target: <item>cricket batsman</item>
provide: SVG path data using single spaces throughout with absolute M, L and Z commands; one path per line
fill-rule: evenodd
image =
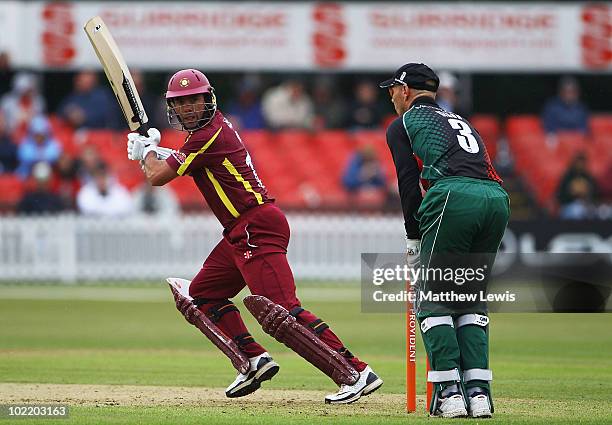
M 387 128 L 387 142 L 395 163 L 405 223 L 408 265 L 412 268 L 426 270 L 434 265 L 434 259 L 444 255 L 460 255 L 467 259 L 477 254 L 486 259 L 485 269 L 490 270 L 499 247 L 509 218 L 509 199 L 491 162 L 481 137 L 467 120 L 438 106 L 435 101 L 440 78 L 427 66 L 419 63 L 409 63 L 399 68 L 391 78 L 381 83 L 379 87 L 387 89 L 398 117 Z M 430 415 L 442 417 L 490 417 L 493 412 L 490 382 L 493 376 L 489 366 L 488 340 L 489 320 L 485 303 L 475 303 L 459 310 L 420 300 L 417 295 L 416 310 L 421 332 L 432 370 L 428 374 L 428 380 L 435 385 L 430 406 Z M 426 273 L 416 284 L 417 294 L 437 289 Z
M 226 397 L 242 397 L 256 391 L 263 381 L 271 379 L 280 368 L 263 346 L 256 342 L 247 329 L 235 304 L 231 300 L 247 285 L 253 295 L 245 298 L 245 304 L 266 332 L 295 351 L 330 377 L 340 388 L 338 392 L 325 397 L 325 403 L 351 403 L 379 388 L 384 383 L 369 366 L 351 353 L 323 320 L 301 306 L 287 257 L 290 230 L 284 214 L 276 205 L 258 176 L 250 156 L 237 132 L 218 109 L 213 88 L 204 74 L 196 69 L 185 69 L 174 74 L 169 81 L 166 95 L 168 119 L 172 127 L 187 132 L 186 140 L 178 152 L 160 146 L 160 132 L 151 128 L 147 137 L 132 132 L 128 136 L 128 159 L 140 162 L 146 178 L 153 186 L 161 186 L 180 176 L 190 176 L 224 229 L 222 238 L 205 261 L 201 269 L 188 285 L 189 293 L 186 297 L 172 287 L 177 307 L 188 322 L 199 328 L 231 361 L 238 371 L 237 377 L 226 389 Z

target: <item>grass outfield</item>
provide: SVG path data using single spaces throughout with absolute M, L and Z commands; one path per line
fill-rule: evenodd
M 305 423 L 364 424 L 393 423 L 429 423 L 435 419 L 425 417 L 421 398 L 417 414 L 407 415 L 403 408 L 404 378 L 404 318 L 397 314 L 360 314 L 359 287 L 352 285 L 326 285 L 306 283 L 298 289 L 304 305 L 325 319 L 342 338 L 352 351 L 369 362 L 386 382 L 379 392 L 348 406 L 324 406 L 322 397 L 336 389 L 330 380 L 286 348 L 262 333 L 243 306 L 242 310 L 252 333 L 274 356 L 281 366 L 281 372 L 260 391 L 244 399 L 228 400 L 222 391 L 236 374 L 229 362 L 193 327 L 186 324 L 174 307 L 168 290 L 162 286 L 0 286 L 0 403 L 64 402 L 71 406 L 71 418 L 65 421 L 19 420 L 19 424 L 65 423 L 72 424 L 260 423 L 265 424 Z M 612 423 L 612 315 L 496 314 L 491 317 L 491 365 L 494 370 L 495 417 L 490 423 Z M 424 393 L 423 349 L 419 345 L 418 391 Z M 472 420 L 434 420 L 439 423 L 483 422 Z

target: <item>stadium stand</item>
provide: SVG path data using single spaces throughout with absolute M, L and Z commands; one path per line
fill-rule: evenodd
M 0 174 L 0 192 L 2 195 L 0 198 L 0 212 L 6 212 L 14 210 L 15 207 L 23 195 L 24 187 L 24 183 L 17 175 L 11 174 Z
M 556 140 L 554 144 L 547 143 L 547 139 L 538 117 L 534 115 L 521 115 L 508 118 L 506 125 L 508 140 L 515 162 L 515 170 L 530 186 L 539 204 L 553 212 L 556 207 L 554 197 L 559 180 L 563 173 L 574 156 L 580 152 L 586 152 L 589 162 L 589 169 L 596 178 L 600 178 L 606 171 L 612 161 L 612 115 L 596 115 L 590 120 L 591 134 L 587 135 L 577 132 L 561 132 L 556 134 Z
M 389 182 L 395 179 L 395 168 L 386 144 L 385 129 L 348 131 L 342 130 L 326 130 L 314 132 L 302 130 L 269 131 L 259 130 L 242 131 L 241 136 L 249 151 L 259 176 L 279 203 L 286 209 L 305 209 L 314 208 L 323 210 L 370 209 L 380 208 L 385 200 L 379 196 L 349 197 L 341 183 L 342 173 L 352 153 L 361 146 L 368 145 L 373 147 Z M 612 114 L 592 116 L 590 124 L 591 134 L 586 136 L 579 133 L 559 133 L 555 145 L 549 145 L 539 117 L 535 115 L 512 115 L 502 125 L 497 117 L 490 115 L 476 115 L 470 120 L 483 138 L 492 159 L 496 157 L 498 141 L 506 136 L 515 165 L 515 171 L 530 189 L 539 205 L 551 211 L 555 210 L 555 193 L 559 179 L 574 155 L 582 151 L 587 152 L 591 171 L 597 179 L 602 177 L 612 162 Z M 126 158 L 125 147 L 126 132 L 108 130 L 74 131 L 64 124 L 61 119 L 51 115 L 50 120 L 55 135 L 66 151 L 77 156 L 84 145 L 94 145 L 122 184 L 132 190 L 144 181 L 141 170 Z M 11 210 L 22 195 L 23 183 L 15 176 L 3 174 L 0 178 L 0 190 L 3 194 L 2 211 Z M 172 183 L 170 187 L 174 190 L 184 211 L 199 211 L 205 203 L 195 186 Z M 162 132 L 163 145 L 176 149 L 184 143 L 185 134 L 174 130 L 167 129 Z
M 470 122 L 479 133 L 484 141 L 488 153 L 492 161 L 495 161 L 497 153 L 497 145 L 501 135 L 501 129 L 499 120 L 496 116 L 483 114 L 481 115 L 475 115 L 470 118 Z

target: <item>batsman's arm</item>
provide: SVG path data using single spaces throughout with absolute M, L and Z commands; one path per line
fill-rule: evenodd
M 142 162 L 142 168 L 147 179 L 152 186 L 163 186 L 178 176 L 178 174 L 168 165 L 166 161 L 157 159 L 157 155 L 156 152 L 150 151 Z

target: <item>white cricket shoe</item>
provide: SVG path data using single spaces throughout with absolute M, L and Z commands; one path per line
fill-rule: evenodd
M 469 412 L 469 416 L 475 418 L 488 418 L 492 417 L 491 406 L 489 398 L 486 394 L 481 393 L 470 397 Z
M 325 397 L 325 404 L 348 404 L 356 401 L 361 397 L 370 394 L 382 386 L 383 380 L 377 376 L 368 365 L 360 374 L 360 377 L 354 385 L 341 385 L 339 390 L 336 394 L 331 394 Z
M 434 412 L 431 416 L 447 418 L 466 417 L 468 414 L 465 405 L 464 399 L 462 395 L 456 393 L 445 398 L 440 398 L 438 401 L 438 405 Z
M 262 382 L 271 379 L 279 370 L 279 365 L 273 361 L 272 357 L 265 351 L 263 354 L 249 359 L 251 366 L 249 372 L 246 374 L 239 373 L 234 381 L 226 390 L 226 396 L 230 398 L 242 397 L 252 393 L 260 388 Z

